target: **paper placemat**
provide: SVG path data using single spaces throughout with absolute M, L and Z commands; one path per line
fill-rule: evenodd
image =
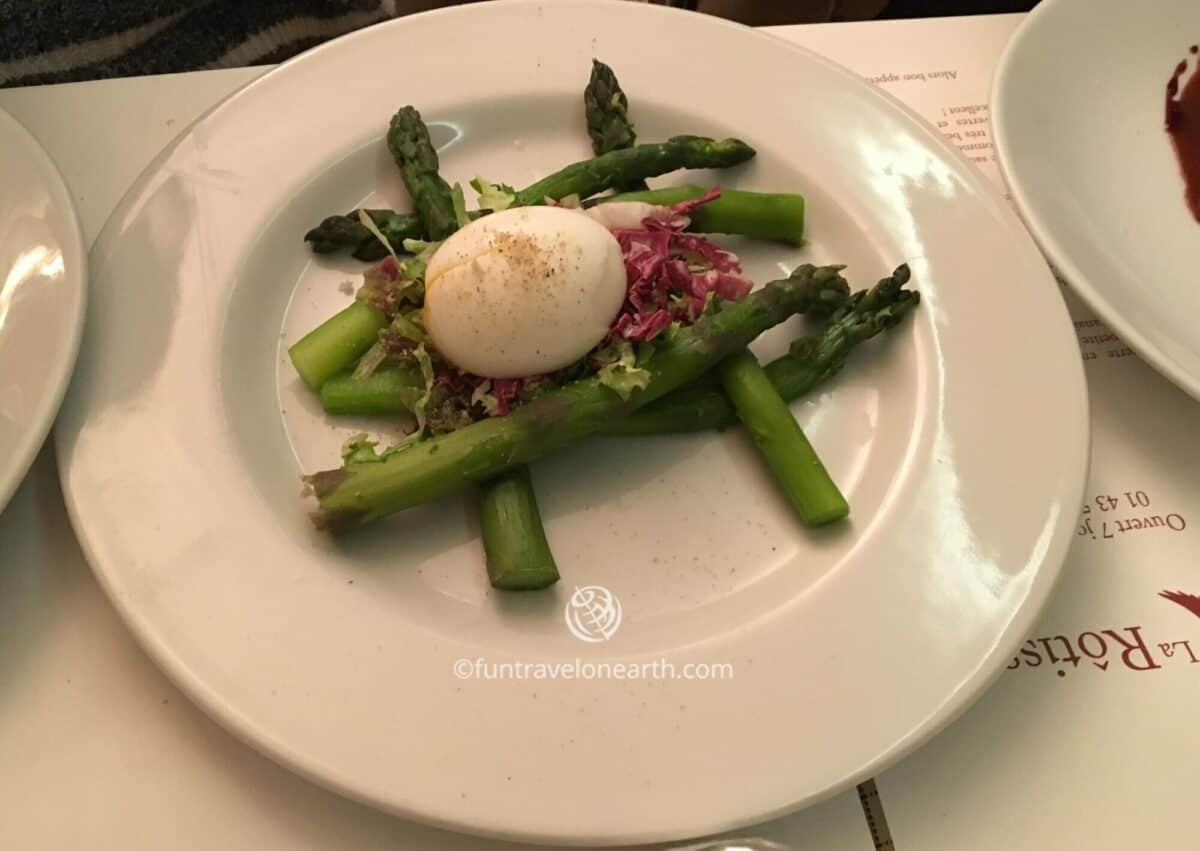
M 1050 607 L 994 687 L 961 720 L 876 782 L 892 834 L 901 848 L 994 850 L 1020 848 L 1197 848 L 1194 808 L 1200 800 L 1200 553 L 1200 459 L 1193 447 L 1200 432 L 1200 405 L 1149 368 L 1070 291 L 1064 290 L 1085 364 L 1092 420 L 1091 475 L 1074 545 Z M 993 70 L 1021 15 L 787 28 L 778 33 L 843 63 L 895 94 L 933 123 L 1002 187 L 991 144 L 988 98 Z M 1022 447 L 999 445 L 996 452 L 1020 452 Z
M 1094 467 L 1074 549 L 1050 609 L 991 691 L 955 725 L 880 779 L 851 792 L 756 831 L 799 848 L 844 849 L 899 848 L 1190 848 L 1200 746 L 1200 588 L 1200 549 L 1192 523 L 1200 523 L 1200 465 L 1188 441 L 1200 428 L 1200 406 L 1150 370 L 1084 306 L 1068 294 L 1091 392 Z M 165 847 L 348 848 L 495 849 L 509 847 L 421 828 L 354 805 L 280 770 L 215 727 L 163 678 L 135 646 L 101 595 L 68 532 L 51 456 L 46 452 L 0 522 L 0 610 L 9 613 L 0 659 L 6 673 L 0 713 L 0 762 L 24 767 L 0 781 L 0 845 L 7 847 Z M 92 240 L 120 194 L 157 150 L 203 110 L 261 71 L 244 69 L 0 92 L 0 104 L 29 126 L 57 160 L 77 200 L 86 236 Z M 981 17 L 777 28 L 773 31 L 849 66 L 899 97 L 946 132 L 990 177 L 1000 181 L 991 147 L 987 99 L 992 68 L 1021 16 Z

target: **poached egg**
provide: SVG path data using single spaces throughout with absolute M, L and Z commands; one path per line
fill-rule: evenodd
M 548 373 L 566 367 L 586 354 L 606 336 L 626 297 L 627 279 L 620 245 L 605 225 L 580 211 L 557 207 L 521 207 L 495 213 L 473 221 L 446 239 L 430 259 L 426 268 L 424 325 L 436 349 L 460 370 L 489 378 L 518 378 Z

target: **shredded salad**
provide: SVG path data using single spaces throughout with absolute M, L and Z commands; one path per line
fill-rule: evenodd
M 452 431 L 479 420 L 508 414 L 511 410 L 562 384 L 593 376 L 625 398 L 649 379 L 642 364 L 653 355 L 656 342 L 670 337 L 672 329 L 690 325 L 706 312 L 719 309 L 721 302 L 742 300 L 752 290 L 736 255 L 695 234 L 685 233 L 693 210 L 719 197 L 722 190 L 715 188 L 701 196 L 670 206 L 654 207 L 638 226 L 610 228 L 620 247 L 627 277 L 626 298 L 605 339 L 577 363 L 551 374 L 505 379 L 490 379 L 460 371 L 438 354 L 428 339 L 423 325 L 424 267 L 423 256 L 431 255 L 437 244 L 405 245 L 421 252 L 416 261 L 401 263 L 392 253 L 366 271 L 357 298 L 382 311 L 391 321 L 358 365 L 355 376 L 363 379 L 382 367 L 409 368 L 424 388 L 413 410 L 416 421 L 409 440 Z M 361 451 L 360 441 L 347 446 L 349 452 Z

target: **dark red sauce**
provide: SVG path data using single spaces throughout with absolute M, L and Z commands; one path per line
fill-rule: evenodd
M 1180 83 L 1187 70 L 1187 59 L 1179 62 L 1169 80 L 1166 89 L 1165 114 L 1165 128 L 1170 136 L 1184 177 L 1186 202 L 1194 217 L 1200 222 L 1200 73 L 1193 73 L 1185 85 Z M 1193 56 L 1200 52 L 1200 45 L 1194 45 L 1188 50 Z

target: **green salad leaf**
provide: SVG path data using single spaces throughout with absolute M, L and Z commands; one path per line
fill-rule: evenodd
M 417 343 L 425 343 L 427 337 L 423 322 L 423 309 L 417 308 L 405 314 L 397 314 L 392 323 L 392 328 L 402 336 Z
M 428 262 L 441 245 L 443 241 L 429 241 L 414 239 L 405 239 L 402 244 L 404 250 L 416 256 L 400 262 L 401 268 L 406 277 L 414 279 L 424 279 Z
M 470 218 L 467 212 L 463 190 L 461 184 L 455 183 L 451 190 L 451 198 L 457 226 L 460 228 L 464 227 L 470 223 Z
M 417 430 L 407 438 L 405 442 L 419 440 L 424 436 L 426 426 L 426 412 L 433 389 L 435 380 L 435 375 L 431 358 L 423 342 L 413 351 L 414 358 L 419 366 L 423 383 L 423 392 L 411 409 L 417 423 Z
M 646 388 L 651 378 L 649 371 L 637 365 L 637 355 L 633 347 L 628 341 L 621 340 L 597 353 L 597 359 L 602 361 L 614 356 L 611 361 L 600 367 L 597 373 L 597 377 L 601 383 L 616 392 L 622 399 L 627 400 L 635 389 Z
M 516 199 L 516 190 L 511 186 L 504 184 L 494 184 L 478 176 L 469 182 L 478 194 L 478 203 L 481 208 L 498 212 L 509 208 Z
M 396 252 L 387 238 L 377 226 L 369 214 L 363 208 L 357 211 L 359 221 L 385 247 L 390 255 L 399 262 Z

